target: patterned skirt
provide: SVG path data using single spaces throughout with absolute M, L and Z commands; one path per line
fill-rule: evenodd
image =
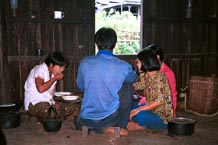
M 57 117 L 61 118 L 63 112 L 64 114 L 64 118 L 67 118 L 69 116 L 76 116 L 78 115 L 80 111 L 80 107 L 78 105 L 70 104 L 71 103 L 67 104 L 63 104 L 62 102 L 57 102 L 53 107 L 56 109 L 57 113 Z M 48 115 L 48 110 L 51 106 L 48 102 L 42 102 L 38 103 L 34 105 L 33 106 L 30 102 L 29 109 L 29 111 L 28 111 L 31 116 L 35 116 L 36 117 L 38 121 L 42 122 L 49 114 Z

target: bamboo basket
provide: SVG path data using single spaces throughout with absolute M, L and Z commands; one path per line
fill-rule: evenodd
M 201 114 L 210 115 L 217 112 L 218 110 L 218 78 L 209 77 L 193 76 L 192 76 L 189 81 L 189 86 L 187 100 L 186 105 L 188 110 L 192 110 L 193 111 Z

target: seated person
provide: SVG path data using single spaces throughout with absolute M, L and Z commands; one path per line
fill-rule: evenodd
M 156 55 L 158 60 L 160 64 L 160 72 L 164 73 L 168 79 L 171 92 L 172 101 L 174 114 L 174 117 L 176 117 L 177 98 L 176 81 L 175 75 L 172 69 L 164 63 L 164 54 L 163 49 L 153 44 L 149 44 L 145 49 L 150 49 Z M 134 87 L 137 87 L 137 90 L 141 90 L 140 89 L 143 91 L 143 95 L 138 95 L 137 103 L 134 103 L 134 107 L 136 105 L 141 105 L 145 104 L 146 96 L 145 92 L 143 87 L 144 85 L 145 80 L 144 73 L 143 73 L 139 75 L 137 82 L 134 83 Z
M 150 50 L 144 50 L 138 53 L 137 58 L 137 64 L 138 70 L 145 74 L 143 75 L 145 79 L 143 87 L 146 94 L 146 104 L 141 106 L 139 106 L 131 111 L 130 116 L 130 121 L 127 128 L 130 130 L 135 130 L 148 128 L 149 129 L 162 129 L 167 128 L 167 121 L 168 119 L 173 117 L 173 110 L 171 98 L 171 94 L 169 84 L 167 79 L 165 75 L 159 71 L 160 69 L 160 65 L 155 54 Z M 135 88 L 137 88 L 136 85 Z
M 62 80 L 64 76 L 63 72 L 67 67 L 69 64 L 69 62 L 65 54 L 59 51 L 57 51 L 50 54 L 45 58 L 45 62 L 39 65 L 37 65 L 33 68 L 29 74 L 24 86 L 25 92 L 24 106 L 27 111 L 33 116 L 34 116 L 40 121 L 42 121 L 47 115 L 47 111 L 50 106 L 54 106 L 59 111 L 60 105 L 56 104 L 55 103 L 53 99 L 53 95 L 56 89 L 56 85 L 57 81 Z M 70 105 L 71 109 L 66 109 L 72 112 L 72 110 L 73 109 Z M 59 116 L 60 115 L 60 111 L 57 112 L 59 112 Z
M 153 44 L 151 44 L 146 47 L 146 48 L 151 49 L 155 55 L 156 55 L 160 64 L 160 72 L 164 73 L 166 76 L 169 82 L 169 84 L 171 92 L 172 101 L 174 113 L 174 117 L 176 117 L 176 113 L 177 101 L 177 97 L 176 82 L 176 78 L 174 73 L 172 69 L 164 63 L 164 53 L 161 47 L 159 47 Z
M 110 130 L 110 127 L 116 126 L 121 128 L 120 135 L 125 135 L 129 133 L 126 128 L 128 123 L 133 97 L 133 88 L 132 84 L 136 79 L 137 75 L 130 64 L 120 59 L 113 54 L 113 50 L 115 46 L 117 41 L 117 37 L 116 33 L 113 29 L 109 28 L 100 28 L 95 35 L 95 42 L 97 45 L 99 51 L 95 56 L 91 56 L 85 57 L 82 61 L 79 66 L 77 77 L 77 85 L 80 90 L 85 92 L 82 99 L 81 111 L 76 123 L 76 127 L 80 130 L 82 126 L 87 126 L 93 128 L 95 132 L 102 133 L 107 132 L 112 133 L 113 130 Z

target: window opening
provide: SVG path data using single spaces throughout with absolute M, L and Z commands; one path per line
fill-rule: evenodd
M 114 52 L 117 55 L 132 55 L 137 54 L 140 50 L 141 36 L 140 38 L 141 32 L 141 4 L 142 6 L 141 0 L 96 0 L 95 3 L 96 12 L 95 13 L 95 31 L 99 30 L 102 27 L 109 27 L 113 28 L 116 32 L 118 37 L 118 39 Z

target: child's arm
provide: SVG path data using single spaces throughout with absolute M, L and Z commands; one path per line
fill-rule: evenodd
M 58 74 L 56 75 L 52 78 L 46 82 L 43 81 L 45 80 L 40 77 L 35 78 L 36 87 L 39 92 L 42 93 L 50 88 L 50 87 L 55 81 L 63 79 L 63 74 Z

